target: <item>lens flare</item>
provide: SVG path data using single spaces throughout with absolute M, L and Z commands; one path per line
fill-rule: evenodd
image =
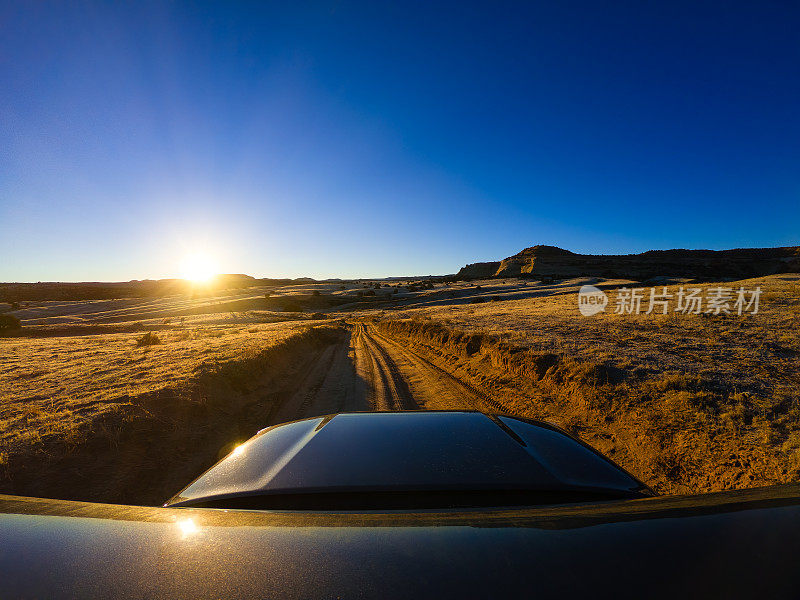
M 244 452 L 245 448 L 245 444 L 241 444 L 237 446 L 231 451 L 230 456 L 236 456 L 240 455 Z
M 195 534 L 200 530 L 191 518 L 188 518 L 178 521 L 177 524 L 183 539 Z

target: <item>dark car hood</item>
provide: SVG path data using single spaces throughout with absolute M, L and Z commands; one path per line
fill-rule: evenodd
M 800 485 L 686 497 L 663 497 L 585 505 L 497 511 L 373 514 L 329 514 L 132 507 L 0 496 L 0 595 L 4 598 L 413 598 L 417 599 L 470 598 L 797 598 L 800 576 L 796 563 L 800 547 Z
M 303 496 L 325 494 L 327 498 L 370 494 L 373 499 L 383 493 L 400 507 L 405 500 L 419 502 L 413 494 L 442 495 L 446 501 L 467 501 L 478 496 L 481 504 L 495 502 L 548 503 L 591 497 L 630 498 L 651 495 L 647 487 L 600 454 L 551 425 L 512 417 L 469 411 L 345 413 L 299 421 L 268 428 L 238 448 L 171 499 L 167 506 L 207 506 L 238 507 L 221 500 L 248 497 L 289 498 L 279 508 L 302 506 Z

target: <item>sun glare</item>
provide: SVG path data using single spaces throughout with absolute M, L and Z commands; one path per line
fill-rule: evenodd
M 181 276 L 185 279 L 198 283 L 204 283 L 209 281 L 213 276 L 217 274 L 217 266 L 215 261 L 211 258 L 203 254 L 197 253 L 185 256 L 181 262 Z
M 187 518 L 177 522 L 178 527 L 181 533 L 182 538 L 186 538 L 198 533 L 199 529 L 198 527 L 191 518 Z

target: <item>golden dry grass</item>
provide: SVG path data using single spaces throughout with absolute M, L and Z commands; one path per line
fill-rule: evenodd
M 229 361 L 243 360 L 308 328 L 301 321 L 239 327 L 195 328 L 157 333 L 163 343 L 149 346 L 137 346 L 141 333 L 44 338 L 22 338 L 0 339 L 0 430 L 0 452 L 9 453 L 21 444 L 30 444 L 50 435 L 68 436 L 109 411 L 123 411 L 130 407 L 133 399 L 144 394 L 167 388 L 178 388 L 203 372 Z
M 417 326 L 392 327 L 394 334 L 404 334 L 461 376 L 477 384 L 506 403 L 510 411 L 533 417 L 550 419 L 572 429 L 662 492 L 706 491 L 797 480 L 800 473 L 800 276 L 785 275 L 722 284 L 730 287 L 763 288 L 760 314 L 744 316 L 656 315 L 618 315 L 606 313 L 583 318 L 577 308 L 577 283 L 569 293 L 517 300 L 423 308 L 394 312 L 387 320 L 413 319 Z M 456 331 L 478 336 L 474 339 L 447 334 Z M 468 343 L 481 349 L 476 353 L 464 352 Z M 716 287 L 720 284 L 702 284 L 702 288 Z
M 0 492 L 20 495 L 139 504 L 160 504 L 221 457 L 235 443 L 246 440 L 269 422 L 273 410 L 295 389 L 298 380 L 324 347 L 337 339 L 337 330 L 297 321 L 279 324 L 194 328 L 156 333 L 160 343 L 140 345 L 146 333 L 38 338 L 0 339 L 0 427 Z

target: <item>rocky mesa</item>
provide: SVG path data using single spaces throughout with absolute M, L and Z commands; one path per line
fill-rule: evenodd
M 724 250 L 689 250 L 685 249 L 653 250 L 638 254 L 620 255 L 601 255 L 579 254 L 553 246 L 535 245 L 500 261 L 468 264 L 458 272 L 457 277 L 463 279 L 518 276 L 555 278 L 588 277 L 621 278 L 641 280 L 657 277 L 679 277 L 703 280 L 714 280 L 728 278 L 740 279 L 787 272 L 800 272 L 800 246 L 769 248 L 751 248 Z

